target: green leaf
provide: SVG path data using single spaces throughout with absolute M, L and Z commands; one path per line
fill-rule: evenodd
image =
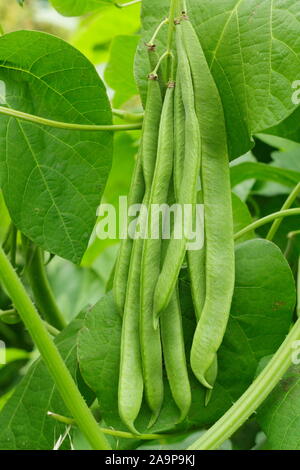
M 299 366 L 294 365 L 288 371 L 258 411 L 257 419 L 266 435 L 271 450 L 300 450 L 300 437 L 299 433 L 300 421 L 300 380 L 299 376 L 300 370 Z
M 138 149 L 136 140 L 128 133 L 120 133 L 115 136 L 114 145 L 114 154 L 112 168 L 108 178 L 106 187 L 102 199 L 101 203 L 113 205 L 116 211 L 117 216 L 116 220 L 119 221 L 120 210 L 119 203 L 120 197 L 128 195 L 134 166 L 135 157 Z M 117 235 L 114 239 L 108 239 L 102 240 L 95 236 L 89 246 L 83 258 L 83 264 L 87 266 L 91 265 L 104 250 L 112 245 L 115 245 L 120 242 Z
M 245 390 L 252 381 L 260 359 L 266 355 L 274 353 L 283 340 L 289 329 L 295 304 L 295 283 L 289 267 L 280 250 L 273 243 L 262 240 L 251 240 L 236 246 L 236 284 L 230 320 L 223 344 L 219 352 L 219 376 L 208 407 L 204 406 L 205 391 L 191 375 L 193 397 L 192 406 L 187 419 L 179 428 L 185 429 L 206 426 L 218 419 Z M 112 295 L 108 294 L 87 315 L 84 328 L 80 331 L 78 351 L 81 371 L 86 382 L 96 393 L 106 425 L 121 429 L 125 429 L 118 415 L 117 394 L 118 390 L 119 354 L 122 321 L 113 302 Z M 184 320 L 185 338 L 188 357 L 195 326 L 190 290 L 186 282 L 182 282 L 180 295 Z M 166 385 L 165 399 L 160 418 L 151 431 L 160 432 L 178 428 L 175 424 L 178 420 L 178 412 L 170 396 L 169 390 Z M 146 431 L 150 416 L 149 410 L 144 404 L 136 425 L 139 430 Z
M 39 358 L 30 368 L 25 376 L 16 388 L 11 398 L 7 401 L 0 414 L 0 449 L 5 450 L 51 450 L 61 434 L 65 432 L 65 426 L 47 416 L 48 411 L 68 416 L 68 413 L 61 399 L 44 363 Z M 83 324 L 84 312 L 78 317 L 54 340 L 69 369 L 90 404 L 93 400 L 93 396 L 83 383 L 78 370 L 76 341 L 78 332 Z M 63 448 L 69 447 L 68 438 L 64 443 Z
M 292 85 L 299 70 L 300 46 L 298 39 L 300 33 L 299 12 L 300 1 L 286 0 L 200 0 L 187 0 L 188 14 L 195 27 L 207 58 L 208 63 L 219 90 L 223 105 L 228 133 L 230 157 L 234 158 L 247 152 L 253 145 L 250 135 L 279 123 L 292 113 L 296 108 L 292 101 L 293 90 Z M 136 63 L 136 75 L 144 100 L 146 92 L 146 78 L 147 74 L 145 57 L 146 53 L 144 43 L 149 41 L 156 27 L 167 14 L 169 5 L 169 0 L 142 0 L 142 37 Z M 165 50 L 166 30 L 159 35 L 157 43 L 159 55 Z
M 0 132 L 0 175 L 3 194 L 12 219 L 16 226 L 29 238 L 49 252 L 59 255 L 76 263 L 80 261 L 88 243 L 96 218 L 96 212 L 111 164 L 112 148 L 112 132 L 92 132 L 68 131 L 47 127 L 2 116 Z M 22 31 L 9 34 L 0 38 L 0 95 L 6 106 L 50 119 L 83 124 L 111 124 L 111 112 L 105 89 L 95 70 L 85 57 L 66 42 L 45 33 Z
M 138 36 L 129 36 L 121 35 L 114 38 L 111 45 L 110 54 L 110 58 L 105 71 L 105 82 L 115 91 L 115 95 L 113 101 L 114 106 L 118 108 L 133 96 L 138 94 L 138 92 L 133 73 L 133 68 L 134 58 L 139 39 Z

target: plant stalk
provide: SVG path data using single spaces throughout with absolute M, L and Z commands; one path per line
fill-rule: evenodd
M 24 287 L 1 247 L 0 248 L 0 280 L 5 287 L 11 298 L 19 314 L 27 328 L 45 363 L 66 406 L 94 450 L 105 450 L 110 449 L 109 443 L 99 428 L 97 423 L 76 385 L 60 354 L 47 331 L 45 326 L 34 306 Z
M 120 131 L 125 131 L 138 130 L 142 128 L 142 123 L 127 124 L 117 125 L 88 125 L 69 123 L 51 120 L 30 114 L 25 113 L 20 111 L 0 106 L 0 114 L 31 122 L 36 124 L 40 124 L 45 126 L 67 130 L 88 131 L 111 131 L 115 132 Z
M 226 439 L 230 438 L 235 431 L 239 429 L 244 422 L 254 413 L 268 396 L 281 379 L 292 363 L 292 349 L 294 342 L 300 338 L 300 319 L 298 319 L 283 343 L 265 368 L 243 395 L 239 399 L 209 430 L 189 447 L 188 450 L 215 450 L 219 448 Z
M 297 198 L 300 194 L 300 183 L 298 183 L 294 189 L 290 194 L 285 202 L 282 207 L 281 210 L 282 211 L 289 209 L 293 204 Z M 266 239 L 271 241 L 272 240 L 273 240 L 282 222 L 282 219 L 276 219 L 273 223 L 267 235 Z
M 294 209 L 290 209 L 282 211 L 276 212 L 258 220 L 249 225 L 238 232 L 234 235 L 234 239 L 236 240 L 249 232 L 254 230 L 277 219 L 282 219 L 286 217 L 291 216 L 300 215 L 300 208 L 296 208 Z

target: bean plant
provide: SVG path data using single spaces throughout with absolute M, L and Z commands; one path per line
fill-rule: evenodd
M 0 450 L 90 449 L 97 450 L 131 449 L 246 450 L 300 450 L 299 352 L 300 348 L 300 229 L 300 139 L 299 120 L 300 0 L 147 0 L 135 1 L 91 0 L 49 0 L 49 4 L 62 16 L 78 17 L 77 30 L 65 37 L 35 30 L 4 31 L 0 38 L 0 400 Z M 123 226 L 122 234 L 109 237 L 98 233 L 108 220 L 101 209 L 108 204 L 115 209 L 115 230 Z M 176 207 L 165 237 L 165 222 L 156 208 Z M 123 224 L 122 196 L 130 207 L 139 207 L 138 216 L 129 211 Z M 189 208 L 180 237 L 176 210 L 182 213 Z M 18 0 L 13 8 L 30 9 L 32 2 Z M 202 229 L 202 243 L 192 250 L 191 243 Z

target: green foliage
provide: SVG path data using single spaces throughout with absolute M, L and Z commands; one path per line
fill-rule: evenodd
M 29 369 L 24 378 L 16 388 L 13 394 L 4 407 L 0 415 L 1 426 L 0 435 L 0 449 L 5 450 L 42 450 L 53 449 L 56 442 L 65 431 L 65 426 L 47 416 L 48 411 L 65 415 L 68 413 L 43 361 L 39 358 Z M 83 325 L 84 312 L 71 323 L 63 333 L 58 336 L 55 342 L 68 367 L 90 405 L 93 400 L 93 395 L 82 381 L 78 372 L 76 343 L 77 333 Z M 70 441 L 68 437 L 61 448 L 70 448 Z
M 300 402 L 299 404 L 300 390 L 299 366 L 294 365 L 288 371 L 268 398 L 258 412 L 258 421 L 268 438 L 268 442 L 272 449 L 281 450 L 300 450 L 299 428 L 300 418 Z M 295 352 L 298 350 L 295 347 Z
M 300 44 L 296 39 L 299 34 L 298 16 L 299 12 L 299 2 L 288 0 L 253 0 L 246 2 L 235 0 L 203 0 L 200 5 L 198 0 L 188 0 L 187 4 L 190 18 L 195 27 L 220 93 L 225 114 L 231 158 L 236 157 L 248 151 L 253 145 L 251 135 L 279 123 L 290 115 L 296 108 L 292 101 L 293 88 L 292 84 L 297 77 L 298 64 L 300 53 Z M 146 53 L 144 43 L 149 41 L 156 26 L 167 13 L 169 4 L 168 0 L 144 0 L 142 6 L 143 30 L 136 63 L 136 75 L 143 98 L 145 99 L 147 70 Z M 159 53 L 163 50 L 166 35 L 161 33 L 157 42 Z
M 138 90 L 134 81 L 133 68 L 134 57 L 139 38 L 136 36 L 129 36 L 121 35 L 114 38 L 111 45 L 110 58 L 105 71 L 105 79 L 107 84 L 115 91 L 115 95 L 113 99 L 113 103 L 115 107 L 119 107 L 122 105 L 133 96 L 138 94 Z
M 261 240 L 254 240 L 238 245 L 236 249 L 236 266 L 237 270 L 235 291 L 230 320 L 219 357 L 220 373 L 209 404 L 206 408 L 204 404 L 205 391 L 192 376 L 193 403 L 189 414 L 181 429 L 200 428 L 208 425 L 219 418 L 243 392 L 252 381 L 261 358 L 276 351 L 288 331 L 295 303 L 295 285 L 289 268 L 279 249 L 271 243 Z M 113 303 L 112 296 L 108 294 L 87 315 L 85 325 L 79 336 L 79 359 L 81 371 L 85 380 L 97 395 L 106 424 L 119 429 L 126 429 L 119 418 L 117 400 L 121 319 Z M 175 427 L 178 419 L 178 412 L 167 388 L 165 400 L 161 416 L 150 432 L 169 431 Z M 180 297 L 183 311 L 187 349 L 189 350 L 195 328 L 193 310 L 189 291 L 182 281 Z M 145 404 L 137 421 L 137 427 L 139 431 L 147 432 L 150 413 Z
M 76 263 L 80 261 L 86 248 L 95 222 L 96 212 L 111 164 L 112 142 L 112 134 L 108 132 L 96 133 L 69 132 L 62 130 L 49 128 L 9 118 L 1 117 L 0 139 L 1 143 L 0 166 L 1 183 L 4 197 L 12 219 L 16 226 L 27 236 L 49 252 L 57 254 Z M 35 32 L 17 32 L 3 36 L 0 40 L 0 78 L 6 106 L 55 120 L 86 124 L 108 124 L 112 121 L 110 107 L 103 84 L 92 66 L 79 52 L 63 41 L 47 34 Z M 10 173 L 14 173 L 14 179 L 10 178 Z
M 97 414 L 102 426 L 128 432 L 118 413 L 118 387 L 122 320 L 110 294 L 119 239 L 100 240 L 96 233 L 96 210 L 99 202 L 111 204 L 119 216 L 119 196 L 127 196 L 140 141 L 141 132 L 116 133 L 109 131 L 71 131 L 43 125 L 0 114 L 0 242 L 17 273 L 25 280 L 29 262 L 22 250 L 21 233 L 27 236 L 35 245 L 52 254 L 46 269 L 56 302 L 70 324 L 54 341 L 87 404 L 91 406 L 95 398 Z M 108 438 L 114 449 L 185 449 L 204 435 L 203 429 L 224 420 L 230 428 L 222 449 L 245 449 L 300 450 L 299 365 L 293 364 L 260 408 L 255 406 L 250 421 L 245 414 L 256 392 L 240 410 L 243 424 L 230 440 L 232 403 L 237 403 L 279 350 L 289 361 L 299 349 L 279 349 L 291 329 L 300 305 L 300 216 L 284 219 L 272 243 L 257 237 L 265 237 L 270 226 L 263 226 L 239 238 L 235 248 L 236 266 L 235 287 L 228 327 L 218 355 L 219 374 L 209 402 L 205 407 L 206 391 L 195 378 L 190 368 L 190 352 L 196 325 L 188 271 L 184 262 L 181 272 L 179 286 L 188 369 L 192 391 L 192 405 L 187 418 L 178 425 L 179 411 L 174 403 L 164 370 L 164 402 L 158 421 L 148 430 L 151 414 L 145 399 L 135 426 L 143 433 L 167 433 L 164 439 L 147 442 L 136 439 Z M 280 210 L 288 195 L 300 181 L 300 108 L 292 98 L 298 77 L 300 54 L 300 0 L 187 0 L 188 14 L 199 38 L 222 101 L 231 162 L 230 167 L 234 232 L 238 232 L 255 220 Z M 155 41 L 157 55 L 153 54 L 150 66 L 146 44 L 169 11 L 170 0 L 146 0 L 126 8 L 116 8 L 117 0 L 50 0 L 50 4 L 63 16 L 82 17 L 69 23 L 73 28 L 68 43 L 52 35 L 34 31 L 18 31 L 0 37 L 0 106 L 57 121 L 76 124 L 112 125 L 112 108 L 121 108 L 129 113 L 140 112 L 146 101 L 148 74 L 166 49 L 169 26 L 164 23 Z M 68 427 L 46 415 L 50 411 L 72 418 L 63 401 L 44 361 L 36 355 L 32 341 L 18 313 L 10 324 L 0 317 L 0 340 L 5 342 L 7 363 L 0 366 L 0 450 L 52 449 Z M 91 448 L 80 429 L 73 427 L 60 448 Z M 0 312 L 13 310 L 15 306 L 2 285 L 0 291 Z M 31 14 L 26 1 L 18 0 L 13 4 L 27 26 Z M 212 96 L 203 109 L 203 121 L 209 124 Z M 8 30 L 21 29 L 11 18 Z M 295 280 L 298 276 L 298 308 L 296 302 Z M 169 61 L 163 60 L 164 80 Z M 121 124 L 120 112 L 114 124 Z M 292 206 L 299 207 L 298 196 Z

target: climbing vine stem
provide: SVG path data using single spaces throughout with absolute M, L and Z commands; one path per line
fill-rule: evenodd
M 239 399 L 209 430 L 190 446 L 188 450 L 217 450 L 225 440 L 231 437 L 234 432 L 256 411 L 281 379 L 292 363 L 292 355 L 294 342 L 300 338 L 300 319 L 298 319 L 283 343 L 276 353 L 265 368 L 243 395 Z
M 300 208 L 296 208 L 294 209 L 282 210 L 266 216 L 254 222 L 241 230 L 234 235 L 235 241 L 249 232 L 256 230 L 256 229 L 277 219 L 282 219 L 286 217 L 291 216 L 300 215 Z
M 0 281 L 6 289 L 24 323 L 27 328 L 45 363 L 66 406 L 94 450 L 104 450 L 111 448 L 106 438 L 99 428 L 97 423 L 79 391 L 71 375 L 50 336 L 44 324 L 19 278 L 5 254 L 1 246 L 0 249 Z

